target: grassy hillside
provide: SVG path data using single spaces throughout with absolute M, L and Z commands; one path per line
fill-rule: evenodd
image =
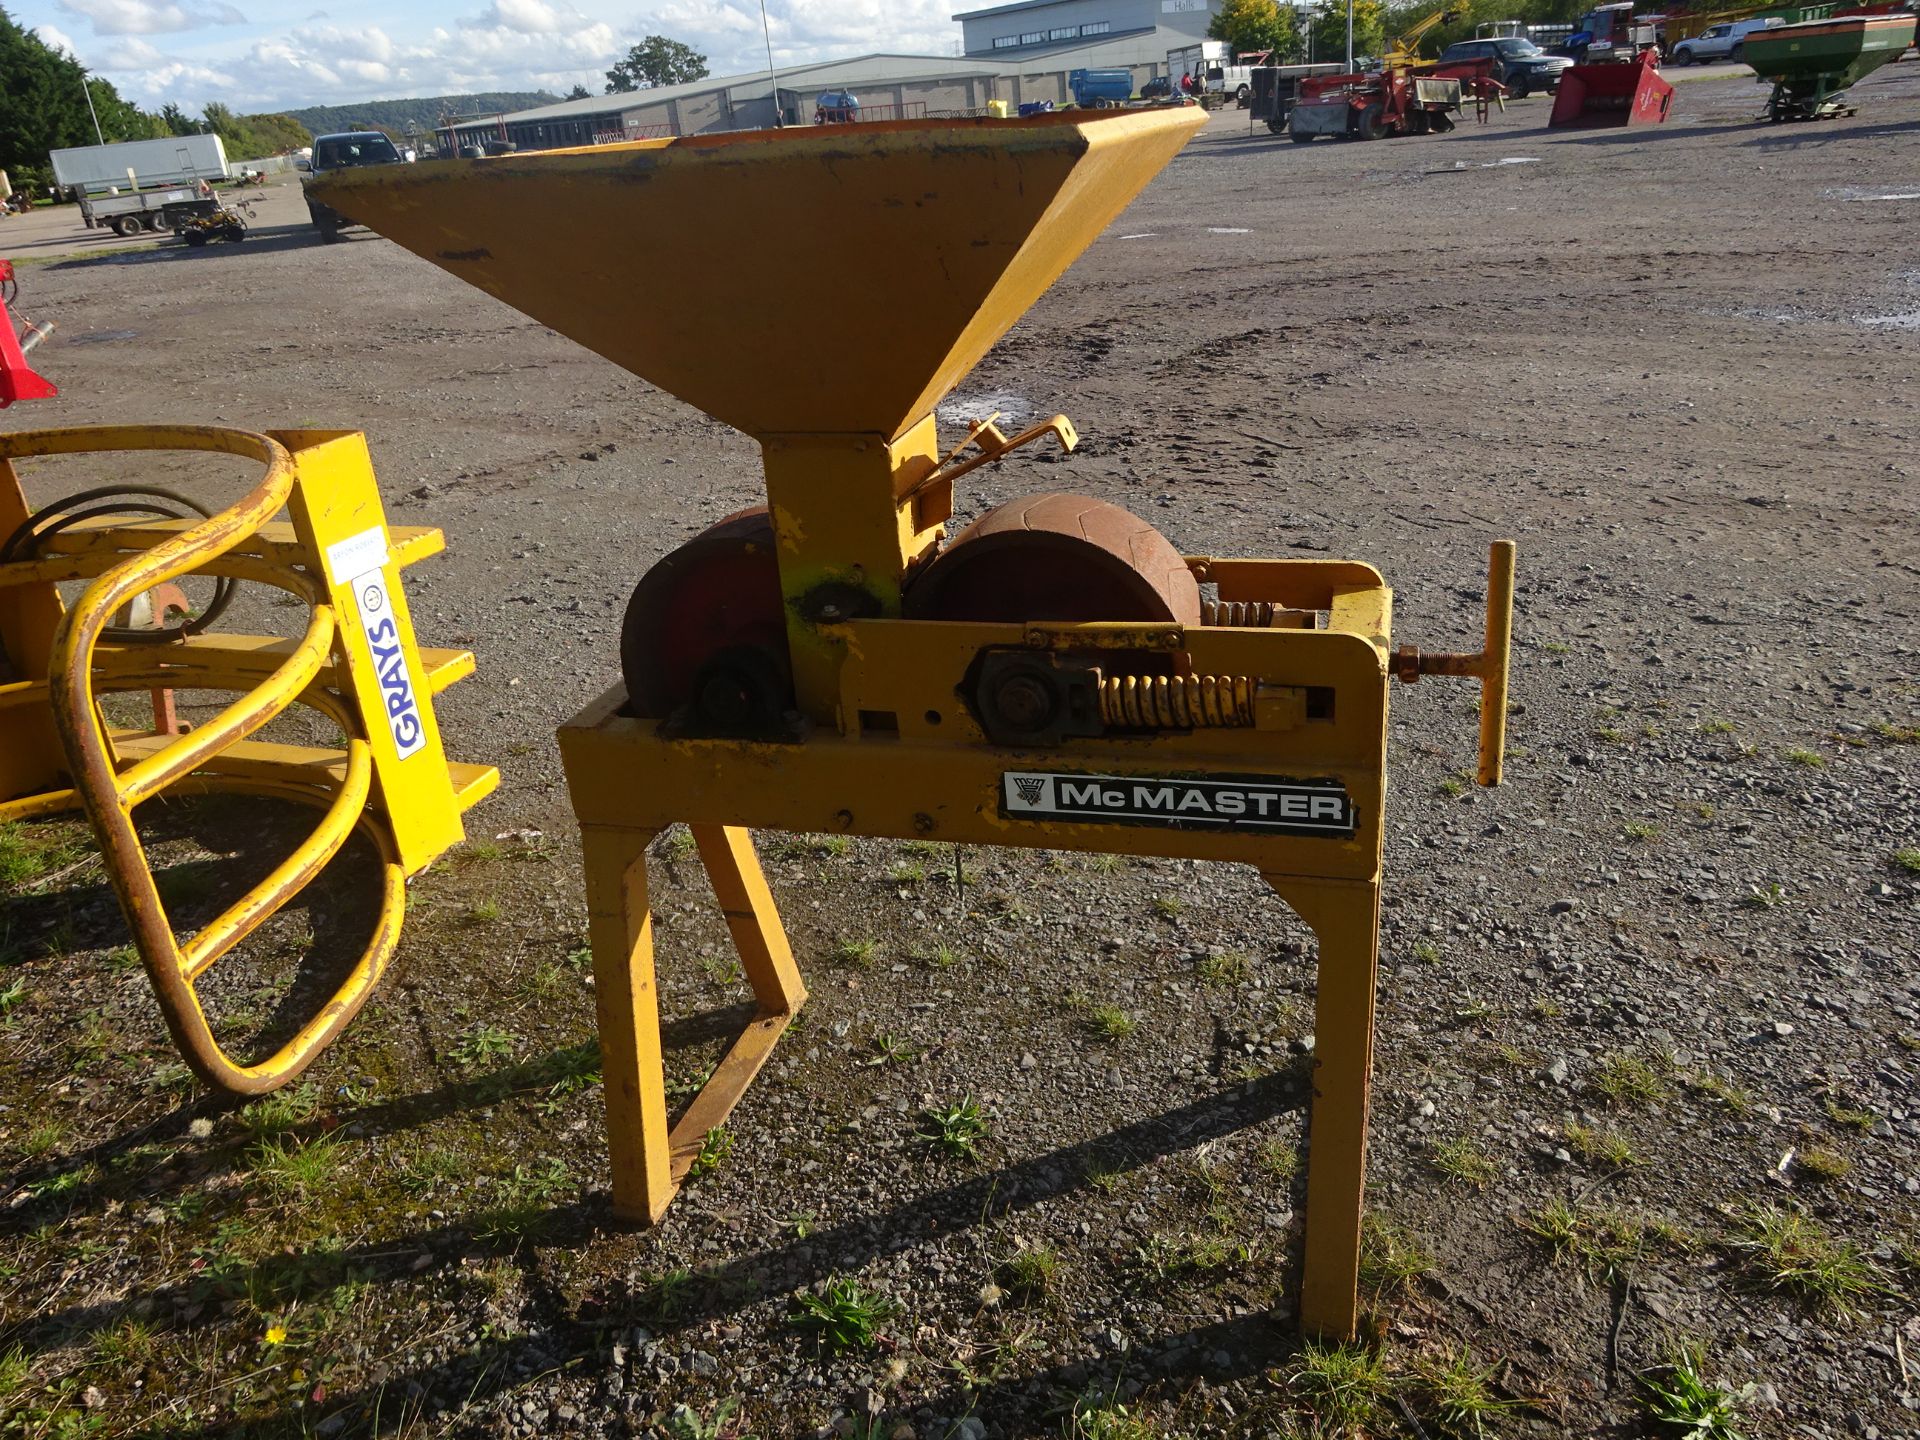
M 410 128 L 428 132 L 446 116 L 510 112 L 553 103 L 561 97 L 542 91 L 528 92 L 493 92 L 437 97 L 371 101 L 339 106 L 318 106 L 284 112 L 317 134 L 348 130 L 376 128 L 404 135 Z

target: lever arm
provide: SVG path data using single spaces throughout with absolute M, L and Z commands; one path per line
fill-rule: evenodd
M 1423 675 L 1439 675 L 1478 679 L 1482 685 L 1477 783 L 1489 787 L 1502 783 L 1509 680 L 1516 546 L 1512 540 L 1496 540 L 1490 547 L 1484 643 L 1479 652 L 1436 652 L 1423 654 L 1414 646 L 1402 646 L 1393 659 L 1393 673 L 1405 683 L 1414 683 Z

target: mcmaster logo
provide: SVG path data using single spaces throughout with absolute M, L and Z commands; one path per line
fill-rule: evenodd
M 1079 820 L 1185 829 L 1253 830 L 1262 832 L 1351 837 L 1356 826 L 1352 804 L 1344 788 L 1335 782 L 1287 781 L 1251 776 L 1140 777 L 1046 772 L 1004 772 L 1000 811 L 1010 818 Z

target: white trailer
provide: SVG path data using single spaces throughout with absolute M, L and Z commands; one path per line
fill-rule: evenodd
M 1230 45 L 1222 41 L 1209 40 L 1167 51 L 1168 74 L 1173 94 L 1218 94 L 1234 98 L 1240 105 L 1245 105 L 1251 93 L 1252 67 L 1238 62 Z M 1192 75 L 1192 84 L 1190 92 L 1181 82 L 1183 75 Z
M 200 181 L 223 181 L 231 177 L 221 137 L 212 134 L 175 137 L 53 150 L 50 157 L 56 186 L 82 196 L 165 187 L 191 186 Z

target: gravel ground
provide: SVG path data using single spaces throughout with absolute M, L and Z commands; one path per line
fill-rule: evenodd
M 1312 938 L 1247 871 L 764 835 L 760 845 L 814 997 L 700 1176 L 652 1233 L 609 1223 L 577 855 L 551 730 L 616 677 L 615 628 L 632 581 L 680 538 L 760 495 L 752 444 L 363 231 L 319 247 L 290 188 L 269 189 L 245 246 L 181 247 L 33 234 L 26 309 L 62 327 L 35 360 L 66 392 L 6 425 L 163 420 L 365 429 L 394 521 L 444 526 L 450 551 L 406 577 L 424 642 L 472 646 L 480 666 L 440 707 L 451 752 L 503 767 L 468 849 L 416 881 L 396 976 L 295 1091 L 241 1111 L 193 1091 L 171 1052 L 110 900 L 70 826 L 28 826 L 9 842 L 32 859 L 0 919 L 0 1434 L 905 1435 L 1469 1435 L 1478 1391 L 1487 1435 L 1633 1435 L 1648 1425 L 1645 1380 L 1691 1340 L 1755 1437 L 1900 1436 L 1919 1430 L 1920 1074 L 1920 601 L 1913 375 L 1920 354 L 1920 64 L 1860 86 L 1857 118 L 1801 127 L 1755 126 L 1756 88 L 1725 73 L 1680 86 L 1676 116 L 1660 130 L 1550 134 L 1544 98 L 1442 139 L 1294 148 L 1222 114 L 972 375 L 944 413 L 1072 414 L 1086 443 L 973 475 L 961 519 L 1017 493 L 1072 487 L 1135 508 L 1190 553 L 1351 556 L 1377 563 L 1397 589 L 1399 637 L 1436 649 L 1475 643 L 1487 540 L 1511 534 L 1521 551 L 1509 784 L 1472 789 L 1473 691 L 1433 681 L 1395 696 L 1364 1346 L 1303 1354 L 1292 1334 L 1313 989 Z M 669 834 L 655 870 L 671 1081 L 690 1094 L 747 996 L 697 865 Z M 224 1024 L 267 1033 L 352 950 L 366 916 L 349 859 L 210 987 Z M 150 834 L 186 924 L 285 837 L 258 805 L 170 808 Z M 795 1322 L 797 1296 L 826 1293 L 874 1344 L 835 1349 Z M 986 1131 L 969 1156 L 923 1141 L 924 1113 L 974 1102 Z M 36 500 L 110 472 L 29 468 Z

